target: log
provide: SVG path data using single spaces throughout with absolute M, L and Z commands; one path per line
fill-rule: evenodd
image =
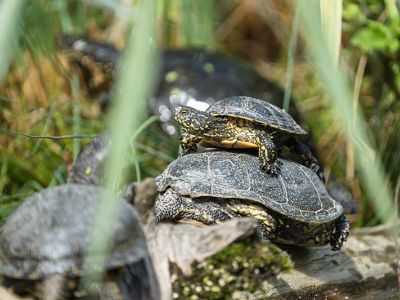
M 388 236 L 383 232 L 372 229 L 353 230 L 350 236 L 340 252 L 332 252 L 329 247 L 315 248 L 293 248 L 288 250 L 296 266 L 292 272 L 280 275 L 267 281 L 263 287 L 266 292 L 266 296 L 271 299 L 322 299 L 332 297 L 336 299 L 398 299 L 397 280 L 396 247 L 394 237 Z

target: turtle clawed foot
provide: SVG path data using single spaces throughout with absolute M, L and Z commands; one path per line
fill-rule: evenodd
M 193 147 L 188 149 L 182 150 L 182 151 L 179 155 L 179 157 L 182 157 L 188 154 L 196 152 L 197 148 Z
M 270 163 L 266 162 L 265 164 L 262 164 L 261 169 L 264 172 L 271 175 L 272 176 L 277 176 L 281 170 L 281 168 L 282 162 L 278 160 L 273 161 L 275 162 Z
M 323 168 L 316 163 L 312 162 L 311 162 L 308 167 L 318 176 L 323 183 L 327 182 L 326 181 L 323 172 Z
M 179 155 L 179 157 L 181 157 L 191 153 L 195 153 L 197 151 L 197 147 L 196 144 L 194 144 L 189 146 L 183 147 L 182 146 L 182 151 Z
M 344 242 L 346 241 L 350 231 L 350 225 L 344 215 L 341 215 L 336 221 L 335 227 L 330 243 L 332 251 L 335 251 L 340 250 Z

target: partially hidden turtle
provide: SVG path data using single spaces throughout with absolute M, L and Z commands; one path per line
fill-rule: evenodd
M 140 220 L 137 214 L 131 206 L 121 199 L 116 200 L 117 210 L 117 217 L 113 227 L 103 230 L 114 231 L 110 252 L 106 260 L 106 276 L 103 283 L 92 285 L 89 290 L 80 283 L 86 251 L 91 239 L 91 232 L 97 208 L 97 204 L 100 197 L 108 192 L 110 197 L 116 197 L 111 193 L 97 187 L 71 184 L 44 190 L 28 198 L 7 220 L 0 235 L 0 277 L 5 285 L 19 295 L 27 295 L 36 299 L 68 299 L 158 299 L 157 290 L 157 285 Z
M 160 193 L 155 203 L 155 214 L 158 221 L 173 221 L 206 224 L 221 223 L 234 217 L 247 216 L 260 220 L 258 231 L 263 238 L 277 243 L 299 245 L 319 245 L 330 244 L 332 250 L 339 250 L 349 234 L 349 224 L 344 215 L 342 206 L 329 196 L 323 184 L 316 175 L 309 168 L 297 163 L 282 159 L 281 172 L 276 176 L 267 175 L 259 169 L 257 157 L 251 154 L 225 151 L 211 151 L 200 153 L 193 153 L 179 158 L 171 163 L 164 172 L 155 179 L 157 187 Z
M 297 140 L 295 136 L 306 135 L 306 131 L 299 126 L 290 115 L 283 110 L 265 101 L 245 96 L 236 96 L 223 99 L 210 106 L 205 112 L 186 106 L 175 106 L 172 112 L 175 119 L 179 124 L 182 130 L 180 138 L 183 155 L 196 151 L 198 142 L 206 146 L 213 146 L 227 148 L 257 148 L 262 170 L 273 175 L 278 174 L 280 162 L 277 157 L 282 145 L 286 145 L 301 155 L 306 165 L 316 172 L 321 179 L 323 179 L 323 171 L 307 146 Z
M 171 135 L 176 134 L 177 130 L 176 124 L 172 124 L 171 107 L 178 105 L 184 105 L 200 109 L 205 109 L 220 99 L 237 95 L 246 95 L 258 98 L 269 99 L 273 105 L 281 106 L 284 93 L 279 85 L 262 77 L 249 65 L 235 58 L 219 52 L 201 49 L 165 49 L 161 54 L 158 80 L 155 87 L 155 91 L 149 102 L 149 110 L 155 115 L 160 116 L 161 124 L 164 131 Z M 102 77 L 97 73 L 103 72 L 107 81 L 111 82 L 115 76 L 117 66 L 122 54 L 114 45 L 101 41 L 94 40 L 86 36 L 70 34 L 63 34 L 58 39 L 58 46 L 64 53 L 69 61 L 76 65 L 84 80 L 84 86 L 92 97 L 101 93 L 100 102 L 104 108 L 108 107 L 111 100 L 108 94 L 111 86 L 101 81 Z M 290 112 L 299 121 L 299 113 L 296 109 L 293 101 L 291 101 Z
M 81 150 L 75 160 L 72 166 L 68 176 L 68 183 L 72 183 L 85 185 L 89 185 L 100 186 L 104 184 L 104 171 L 106 159 L 108 158 L 112 142 L 109 133 L 102 133 L 95 137 L 95 139 Z

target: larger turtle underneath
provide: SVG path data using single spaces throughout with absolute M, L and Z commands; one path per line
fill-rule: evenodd
M 182 157 L 171 163 L 163 173 L 156 178 L 157 189 L 161 192 L 156 201 L 155 210 L 156 217 L 160 221 L 196 221 L 205 224 L 210 224 L 223 222 L 236 216 L 251 216 L 260 220 L 260 232 L 266 238 L 279 243 L 301 245 L 321 245 L 330 243 L 332 250 L 339 250 L 346 239 L 349 231 L 349 225 L 344 215 L 341 205 L 330 197 L 321 181 L 311 170 L 299 164 L 282 159 L 281 173 L 275 177 L 259 171 L 257 157 L 248 154 L 222 151 L 209 152 L 190 154 Z
M 5 284 L 9 286 L 17 293 L 21 295 L 28 294 L 39 299 L 44 299 L 44 295 L 60 287 L 60 292 L 65 299 L 86 298 L 86 291 L 78 289 L 79 278 L 82 274 L 84 260 L 91 236 L 91 232 L 97 208 L 98 201 L 103 194 L 114 198 L 117 196 L 96 187 L 70 184 L 45 190 L 32 196 L 23 203 L 7 220 L 0 235 L 0 273 L 5 279 Z M 156 293 L 156 289 L 150 290 L 149 283 L 153 289 L 156 285 L 148 279 L 154 275 L 151 266 L 144 235 L 138 216 L 130 205 L 120 198 L 115 205 L 119 205 L 117 216 L 113 228 L 104 229 L 114 232 L 111 251 L 106 261 L 106 267 L 107 275 L 105 283 L 96 288 L 100 298 L 107 294 L 107 299 L 151 298 L 152 293 Z
M 180 138 L 183 155 L 197 150 L 196 144 L 201 142 L 204 146 L 214 146 L 226 148 L 254 148 L 258 149 L 262 170 L 273 175 L 278 173 L 280 164 L 276 157 L 282 145 L 288 146 L 302 156 L 306 165 L 311 168 L 323 179 L 322 169 L 308 147 L 298 141 L 295 136 L 308 134 L 293 119 L 290 115 L 281 109 L 265 101 L 245 96 L 238 96 L 224 99 L 212 105 L 205 112 L 189 107 L 178 106 L 173 109 L 173 115 L 183 131 Z

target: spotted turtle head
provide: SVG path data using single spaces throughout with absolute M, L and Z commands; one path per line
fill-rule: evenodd
M 194 134 L 203 132 L 207 128 L 210 115 L 206 112 L 201 111 L 191 107 L 183 106 L 177 106 L 172 109 L 172 113 L 174 118 L 178 123 L 180 125 L 182 130 Z

